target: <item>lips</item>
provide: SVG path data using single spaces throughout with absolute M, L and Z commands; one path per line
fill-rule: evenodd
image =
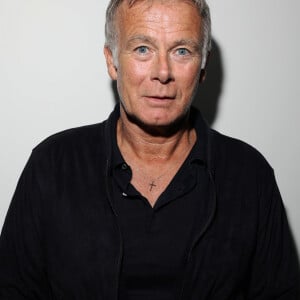
M 144 96 L 147 98 L 151 99 L 166 100 L 171 100 L 175 99 L 175 96 L 163 95 L 151 95 L 149 96 Z

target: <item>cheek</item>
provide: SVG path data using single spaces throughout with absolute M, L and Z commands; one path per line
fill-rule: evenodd
M 127 85 L 138 85 L 146 78 L 149 73 L 148 67 L 147 64 L 135 61 L 136 60 L 125 59 L 123 64 L 120 64 L 119 74 L 119 78 L 126 86 L 127 88 Z
M 132 103 L 136 103 L 135 99 L 136 100 L 143 92 L 146 88 L 145 80 L 149 72 L 144 64 L 132 60 L 128 59 L 124 59 L 123 63 L 120 62 L 118 70 L 118 76 L 117 85 L 118 93 L 123 102 L 127 107 L 128 110 Z
M 177 83 L 179 84 L 183 93 L 192 94 L 194 90 L 198 85 L 200 77 L 200 68 L 197 64 L 197 66 L 181 67 L 178 71 Z

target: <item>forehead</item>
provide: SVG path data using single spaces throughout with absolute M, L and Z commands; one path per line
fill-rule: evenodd
M 200 38 L 201 34 L 201 17 L 199 13 L 198 8 L 193 1 L 185 0 L 142 0 L 134 2 L 131 6 L 127 1 L 123 1 L 118 8 L 116 15 L 115 23 L 117 32 L 121 35 L 126 35 L 138 31 L 150 31 L 153 29 L 154 32 L 158 33 L 165 32 L 163 33 L 182 32 L 182 34 L 189 32 L 197 38 Z

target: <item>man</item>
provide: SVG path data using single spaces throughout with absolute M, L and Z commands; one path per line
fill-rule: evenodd
M 298 288 L 299 276 L 296 253 L 293 246 L 279 192 L 275 182 L 273 170 L 258 152 L 242 142 L 226 137 L 208 128 L 198 112 L 190 107 L 199 83 L 203 81 L 206 61 L 210 47 L 210 20 L 208 8 L 204 0 L 128 1 L 111 1 L 107 11 L 105 56 L 110 77 L 117 82 L 120 103 L 108 119 L 103 123 L 65 131 L 49 138 L 35 148 L 19 182 L 4 225 L 0 245 L 0 299 L 198 299 L 290 299 L 299 299 Z

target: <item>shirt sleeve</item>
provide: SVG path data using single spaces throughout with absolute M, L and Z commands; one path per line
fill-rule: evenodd
M 49 299 L 45 261 L 43 253 L 42 225 L 41 210 L 41 195 L 35 170 L 35 165 L 33 157 L 31 156 L 20 178 L 8 211 L 2 231 L 0 241 L 0 300 L 39 299 Z
M 299 285 L 299 266 L 297 254 L 295 246 L 289 227 L 286 214 L 278 187 L 275 180 L 273 169 L 270 176 L 270 172 L 263 180 L 266 184 L 260 183 L 264 186 L 261 191 L 259 207 L 259 225 L 257 237 L 256 251 L 252 262 L 247 295 L 246 300 L 300 300 Z

